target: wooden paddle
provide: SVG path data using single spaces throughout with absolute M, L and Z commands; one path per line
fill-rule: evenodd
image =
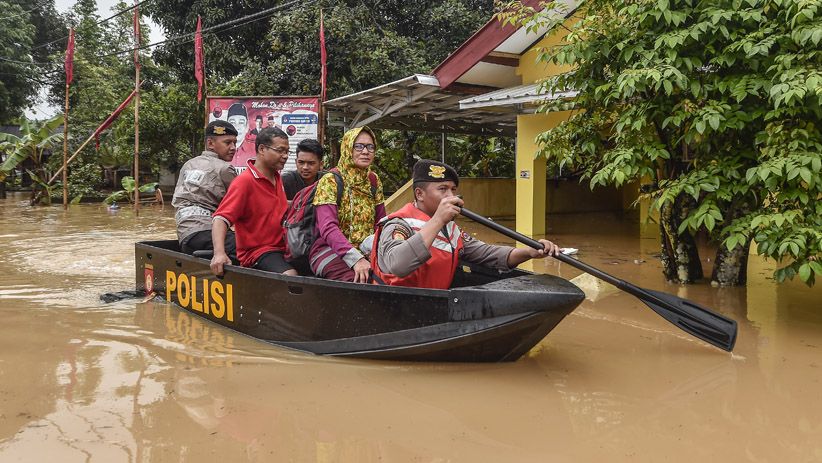
M 554 258 L 595 276 L 638 298 L 658 314 L 682 330 L 706 342 L 729 352 L 733 350 L 737 335 L 737 325 L 736 321 L 715 312 L 694 302 L 665 293 L 641 288 L 613 276 L 575 259 L 560 253 Z M 461 214 L 510 238 L 536 249 L 543 249 L 543 245 L 537 241 L 466 209 L 462 207 Z

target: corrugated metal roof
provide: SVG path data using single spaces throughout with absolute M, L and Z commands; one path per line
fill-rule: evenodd
M 540 93 L 540 84 L 529 84 L 497 90 L 484 94 L 464 99 L 460 101 L 460 109 L 464 110 L 469 109 L 486 108 L 512 105 L 533 104 L 537 104 L 543 101 L 575 97 L 578 92 L 571 91 L 549 94 Z
M 456 86 L 446 90 L 440 89 L 438 78 L 428 75 L 416 74 L 400 80 L 325 102 L 324 107 L 326 111 L 329 124 L 333 126 L 354 127 L 368 125 L 372 127 L 435 132 L 464 133 L 486 135 L 513 135 L 516 131 L 516 111 L 494 108 L 460 109 L 460 101 L 477 92 L 477 87 L 460 91 Z

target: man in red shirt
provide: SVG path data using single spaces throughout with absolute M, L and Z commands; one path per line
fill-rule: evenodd
M 225 237 L 230 226 L 234 226 L 236 238 L 237 256 L 242 266 L 289 275 L 297 275 L 296 271 L 284 260 L 285 242 L 281 220 L 287 208 L 287 201 L 279 173 L 287 161 L 289 152 L 288 136 L 280 128 L 265 128 L 259 132 L 255 140 L 256 158 L 247 161 L 248 168 L 232 182 L 226 195 L 213 215 L 212 238 L 214 245 L 214 255 L 211 261 L 211 271 L 218 276 L 223 274 L 223 266 L 231 263 L 225 251 Z

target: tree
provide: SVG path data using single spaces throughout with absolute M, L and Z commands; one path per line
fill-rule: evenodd
M 320 8 L 324 11 L 329 61 L 329 97 L 339 96 L 430 69 L 445 57 L 491 16 L 493 0 L 458 0 L 411 2 L 396 0 L 382 0 L 365 3 L 359 0 L 322 0 L 292 5 L 236 27 L 221 27 L 205 34 L 205 58 L 210 85 L 221 85 L 233 81 L 248 94 L 317 94 L 319 90 L 319 54 L 318 33 Z M 143 9 L 171 36 L 193 33 L 198 14 L 202 16 L 204 30 L 283 4 L 272 1 L 243 5 L 226 0 L 175 0 L 166 2 L 149 2 Z M 155 57 L 159 63 L 173 68 L 184 82 L 193 82 L 193 46 L 170 43 L 157 50 Z
M 587 0 L 575 15 L 579 18 L 561 45 L 541 54 L 539 59 L 574 69 L 545 83 L 545 90 L 577 89 L 572 118 L 540 136 L 541 153 L 553 163 L 580 166 L 593 186 L 651 179 L 645 195 L 661 213 L 662 252 L 666 278 L 687 283 L 701 277 L 697 248 L 693 245 L 693 234 L 704 230 L 718 247 L 712 279 L 722 284 L 745 284 L 748 247 L 754 238 L 759 253 L 781 262 L 774 276 L 780 281 L 797 275 L 810 286 L 822 271 L 822 198 L 820 111 L 822 100 L 822 2 L 818 0 L 663 0 L 655 1 L 615 0 Z M 559 21 L 512 2 L 501 18 L 530 28 Z M 565 103 L 556 103 L 543 108 L 550 111 Z
M 31 198 L 39 197 L 38 191 L 44 187 L 48 179 L 45 167 L 46 157 L 56 148 L 62 145 L 63 133 L 59 129 L 63 122 L 62 114 L 43 122 L 33 122 L 23 119 L 20 125 L 20 136 L 0 132 L 0 150 L 8 155 L 0 167 L 0 182 L 5 181 L 6 177 L 26 160 L 30 160 L 34 167 L 29 172 L 37 186 L 33 188 Z
M 25 109 L 34 105 L 35 99 L 40 89 L 48 85 L 49 80 L 58 74 L 58 64 L 49 56 L 61 46 L 58 39 L 63 31 L 63 20 L 56 12 L 53 0 L 39 1 L 34 9 L 31 2 L 20 0 L 0 0 L 0 11 L 4 12 L 0 18 L 0 123 L 8 123 L 21 118 Z
M 368 3 L 338 0 L 322 2 L 328 57 L 329 99 L 381 85 L 420 72 L 427 72 L 445 58 L 492 15 L 492 2 L 450 0 L 442 2 L 413 2 L 390 0 Z M 285 94 L 315 94 L 319 93 L 320 53 L 318 44 L 319 8 L 297 8 L 276 16 L 271 20 L 270 45 L 275 56 L 266 67 L 265 82 L 251 82 L 266 87 L 260 89 Z
M 74 152 L 80 145 L 134 89 L 134 78 L 132 12 L 118 16 L 112 20 L 100 23 L 94 0 L 80 0 L 67 15 L 76 32 L 75 75 L 70 94 L 70 128 L 69 151 Z M 141 51 L 141 140 L 140 147 L 141 167 L 156 170 L 159 163 L 174 162 L 180 155 L 181 138 L 186 149 L 191 142 L 190 130 L 185 130 L 194 121 L 201 121 L 194 103 L 177 108 L 180 97 L 180 85 L 173 82 L 167 70 L 159 68 L 148 55 Z M 90 143 L 69 167 L 69 186 L 73 195 L 98 195 L 102 179 L 100 165 L 110 168 L 133 165 L 134 151 L 134 112 L 127 109 L 100 137 L 100 149 L 96 150 Z M 61 105 L 64 97 L 64 79 L 55 79 L 50 90 L 52 103 Z M 121 1 L 113 7 L 113 11 L 123 11 L 129 6 Z M 144 23 L 141 27 L 143 44 L 149 32 Z M 54 158 L 52 167 L 56 168 L 60 160 Z
M 51 63 L 47 68 L 49 74 L 62 72 L 62 60 L 67 32 L 66 19 L 57 12 L 54 0 L 42 0 L 33 4 L 30 0 L 4 0 L 28 11 L 28 21 L 37 32 L 33 39 L 30 53 L 33 61 L 41 63 Z M 53 59 L 55 54 L 59 54 L 59 59 Z
M 5 123 L 20 117 L 32 98 L 36 93 L 36 74 L 30 52 L 35 30 L 28 20 L 28 13 L 20 6 L 0 0 L 0 11 L 4 12 L 5 17 L 0 17 L 0 123 Z

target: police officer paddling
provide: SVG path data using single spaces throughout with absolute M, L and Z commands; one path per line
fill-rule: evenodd
M 446 289 L 450 287 L 460 259 L 502 271 L 509 271 L 529 259 L 558 255 L 559 249 L 554 243 L 543 239 L 544 250 L 489 245 L 461 231 L 454 221 L 464 203 L 457 195 L 459 180 L 456 170 L 446 164 L 430 160 L 419 160 L 413 168 L 413 188 L 415 200 L 387 217 L 378 225 L 371 254 L 372 276 L 375 284 Z

